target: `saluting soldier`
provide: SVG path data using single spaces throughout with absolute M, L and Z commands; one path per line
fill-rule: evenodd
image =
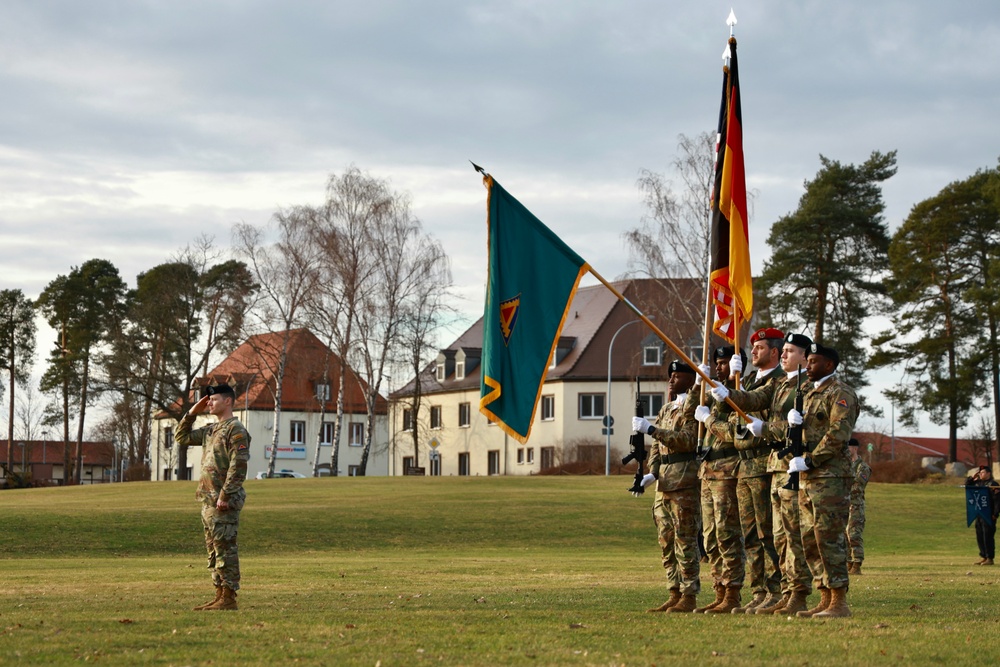
M 864 560 L 863 534 L 865 526 L 865 490 L 872 472 L 871 467 L 859 456 L 859 443 L 857 439 L 851 437 L 849 444 L 851 459 L 851 474 L 852 484 L 850 494 L 850 506 L 846 534 L 848 546 L 848 574 L 862 575 L 861 567 Z
M 704 543 L 710 565 L 716 599 L 712 604 L 694 610 L 701 613 L 729 613 L 740 605 L 740 593 L 745 577 L 744 547 L 737 495 L 737 469 L 739 462 L 738 451 L 733 443 L 734 432 L 725 419 L 714 421 L 716 428 L 706 428 L 699 454 L 703 461 L 698 476 L 702 480 L 701 505 Z M 730 361 L 736 352 L 733 346 L 724 346 L 716 349 L 713 355 L 716 379 L 732 386 L 733 381 L 730 376 Z M 695 414 L 708 414 L 711 409 L 707 406 L 697 406 Z
M 644 487 L 655 481 L 657 486 L 652 513 L 657 530 L 670 596 L 664 604 L 649 611 L 690 612 L 696 608 L 696 597 L 700 590 L 700 557 L 697 540 L 699 512 L 698 465 L 696 449 L 697 429 L 694 413 L 697 402 L 690 390 L 694 383 L 694 370 L 685 363 L 674 361 L 669 366 L 669 401 L 660 409 L 654 426 L 643 417 L 633 417 L 633 430 L 651 435 L 655 441 L 648 455 L 648 474 L 641 480 Z
M 181 446 L 202 446 L 201 474 L 195 497 L 202 502 L 202 518 L 209 568 L 216 591 L 215 599 L 193 609 L 197 610 L 234 610 L 238 608 L 236 598 L 240 585 L 240 571 L 237 541 L 240 512 L 246 499 L 243 484 L 247 475 L 250 437 L 245 428 L 233 414 L 234 391 L 227 383 L 206 388 L 205 394 L 180 420 L 175 436 L 175 442 Z M 195 418 L 206 411 L 217 418 L 217 422 L 192 431 Z

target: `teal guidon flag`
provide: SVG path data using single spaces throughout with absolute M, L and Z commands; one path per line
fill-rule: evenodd
M 518 201 L 488 175 L 483 179 L 488 191 L 488 280 L 483 322 L 483 340 L 480 411 L 523 444 L 527 441 L 544 380 L 558 342 L 558 338 L 581 277 L 589 270 L 588 264 Z

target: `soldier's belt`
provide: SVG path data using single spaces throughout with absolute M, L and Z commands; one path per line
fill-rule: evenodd
M 667 464 L 670 464 L 691 461 L 697 459 L 697 452 L 686 452 L 682 453 L 668 454 L 665 458 Z
M 709 449 L 707 454 L 704 458 L 705 461 L 712 461 L 722 459 L 730 458 L 738 455 L 740 451 L 735 448 L 730 448 L 714 449 Z
M 750 449 L 738 450 L 738 454 L 741 460 L 750 460 L 771 454 L 772 448 L 766 444 L 762 446 Z

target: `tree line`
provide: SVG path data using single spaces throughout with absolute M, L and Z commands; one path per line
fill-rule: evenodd
M 772 326 L 805 333 L 817 342 L 837 348 L 843 361 L 838 372 L 859 391 L 868 385 L 867 373 L 885 367 L 899 372 L 899 384 L 885 394 L 897 406 L 901 423 L 915 428 L 919 411 L 927 414 L 934 423 L 949 426 L 949 460 L 957 459 L 957 436 L 975 410 L 992 406 L 992 416 L 981 421 L 977 435 L 993 441 L 988 461 L 1000 440 L 1000 243 L 1000 168 L 981 169 L 967 178 L 947 185 L 938 194 L 916 204 L 894 234 L 885 219 L 881 185 L 897 172 L 897 153 L 874 151 L 862 164 L 845 164 L 821 155 L 818 173 L 806 181 L 797 209 L 771 223 L 767 243 L 772 253 L 754 282 L 755 326 Z M 707 283 L 711 207 L 704 194 L 712 189 L 715 135 L 705 133 L 693 138 L 680 135 L 677 156 L 671 164 L 672 176 L 644 170 L 638 182 L 649 212 L 639 225 L 622 235 L 630 254 L 630 271 L 652 277 L 685 277 Z M 875 416 L 883 415 L 878 403 L 862 395 L 863 410 Z M 694 308 L 689 321 L 698 323 L 705 313 Z M 888 321 L 888 327 L 869 333 L 879 323 Z
M 128 479 L 146 479 L 154 413 L 178 419 L 193 405 L 197 383 L 240 344 L 264 332 L 282 342 L 279 350 L 256 350 L 257 383 L 265 377 L 275 408 L 268 471 L 274 473 L 289 330 L 305 327 L 317 334 L 342 361 L 339 378 L 326 378 L 336 409 L 330 472 L 337 474 L 346 373 L 353 373 L 362 386 L 368 415 L 360 471 L 363 475 L 371 449 L 377 399 L 391 368 L 405 367 L 419 376 L 420 362 L 432 347 L 431 336 L 447 313 L 451 281 L 449 261 L 440 243 L 427 233 L 411 211 L 409 194 L 394 191 L 388 182 L 351 167 L 328 179 L 324 204 L 278 210 L 266 225 L 238 224 L 233 228 L 231 249 L 217 248 L 211 238 L 199 238 L 166 262 L 138 275 L 131 289 L 109 259 L 91 259 L 52 280 L 34 301 L 17 289 L 0 289 L 0 371 L 6 372 L 8 442 L 13 442 L 16 422 L 24 439 L 33 439 L 42 428 L 61 429 L 66 483 L 80 483 L 82 449 L 89 410 L 101 398 L 109 415 L 90 430 L 96 438 L 114 440 L 128 466 Z M 38 388 L 46 402 L 42 409 L 29 379 L 36 355 L 37 313 L 57 332 Z M 319 472 L 321 433 L 317 433 L 314 475 Z M 7 470 L 12 470 L 12 447 L 8 447 Z

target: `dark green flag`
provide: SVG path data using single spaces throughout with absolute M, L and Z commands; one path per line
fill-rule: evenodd
M 520 442 L 526 442 L 530 434 L 534 414 L 548 368 L 565 318 L 581 277 L 589 270 L 588 264 L 519 202 L 488 175 L 483 179 L 488 191 L 488 280 L 483 322 L 484 326 L 480 411 Z

